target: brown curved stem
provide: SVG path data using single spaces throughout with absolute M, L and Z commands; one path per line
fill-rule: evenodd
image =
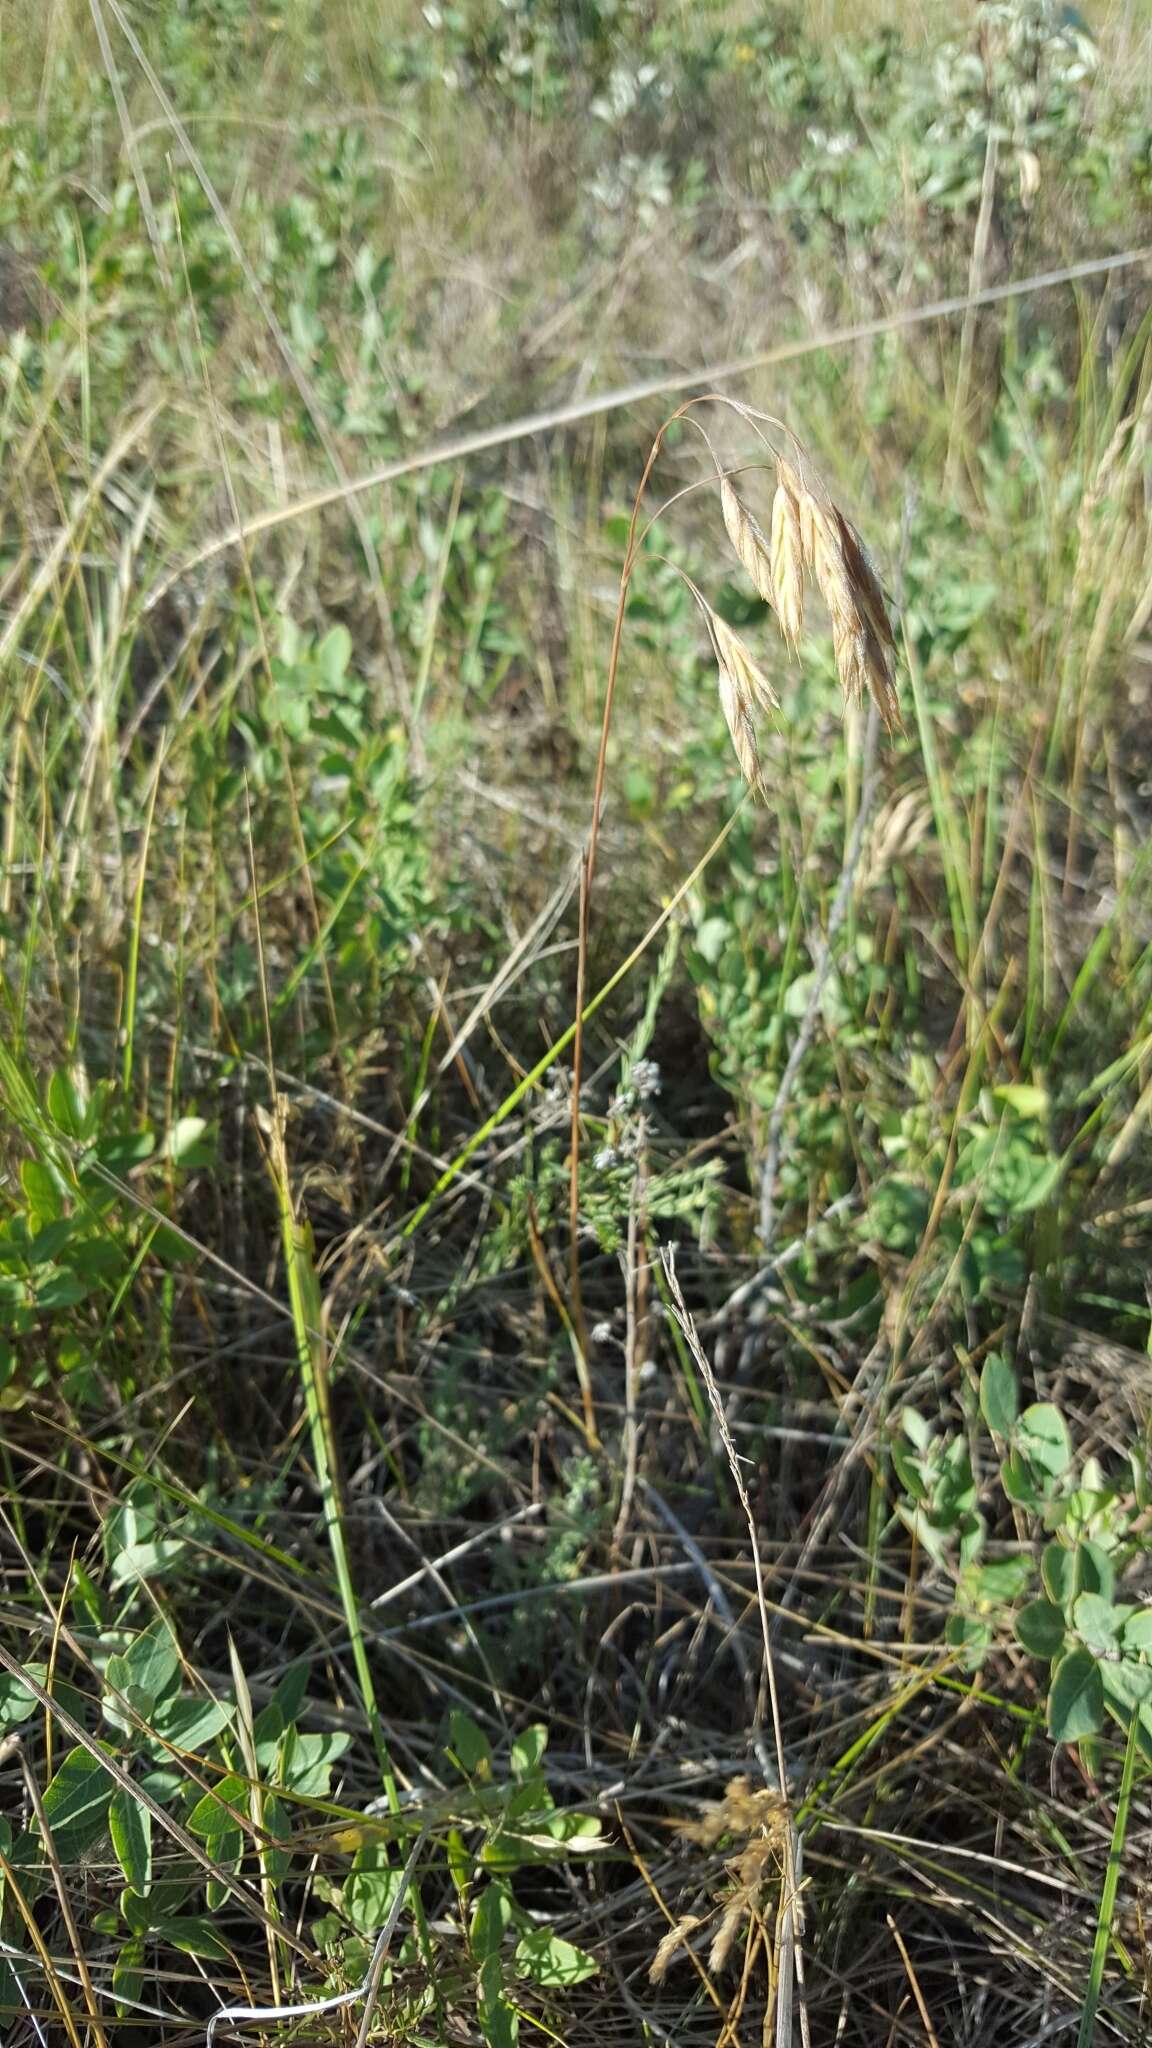
M 569 1213 L 569 1280 L 570 1312 L 575 1338 L 587 1366 L 588 1342 L 582 1303 L 579 1264 L 579 1205 L 580 1111 L 584 1018 L 588 964 L 591 894 L 595 879 L 609 736 L 629 586 L 638 551 L 637 534 L 644 495 L 669 425 L 698 400 L 690 401 L 671 415 L 660 427 L 649 453 L 634 499 L 622 568 L 609 657 L 588 840 L 582 863 L 579 908 L 576 1000 L 571 1102 Z M 593 1437 L 597 1432 L 588 1370 L 582 1374 L 585 1425 Z

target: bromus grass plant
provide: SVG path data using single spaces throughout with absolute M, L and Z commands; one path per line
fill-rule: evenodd
M 1152 884 L 1148 249 L 1152 242 L 1147 35 L 1131 9 L 992 0 L 966 12 L 506 0 L 429 8 L 12 3 L 0 58 L 0 2034 L 16 2048 L 253 2043 L 862 2048 L 1143 2040 L 1152 1716 L 1148 1512 Z

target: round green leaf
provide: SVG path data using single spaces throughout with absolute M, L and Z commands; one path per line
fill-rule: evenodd
M 1097 1657 L 1106 1656 L 1117 1651 L 1119 1621 L 1111 1602 L 1095 1592 L 1084 1592 L 1077 1598 L 1073 1611 L 1074 1626 L 1085 1645 Z
M 1041 1578 L 1051 1601 L 1066 1609 L 1070 1607 L 1078 1587 L 1075 1553 L 1064 1544 L 1054 1541 L 1046 1546 L 1041 1559 Z
M 1022 1645 L 1030 1654 L 1051 1660 L 1059 1655 L 1064 1643 L 1065 1631 L 1064 1617 L 1060 1609 L 1047 1599 L 1036 1599 L 1024 1607 L 1017 1616 L 1015 1626 L 1017 1636 Z

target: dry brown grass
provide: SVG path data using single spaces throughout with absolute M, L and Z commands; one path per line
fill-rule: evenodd
M 789 455 L 772 448 L 776 478 L 768 537 L 723 470 L 718 471 L 722 517 L 733 552 L 760 598 L 772 607 L 784 642 L 798 654 L 805 626 L 806 578 L 815 582 L 830 617 L 837 670 L 846 703 L 859 703 L 870 694 L 889 732 L 900 729 L 901 717 L 894 676 L 896 642 L 883 589 L 861 536 L 832 497 L 791 434 Z M 763 791 L 753 711 L 779 709 L 779 698 L 743 641 L 718 617 L 693 584 L 693 594 L 703 613 L 718 665 L 720 700 L 741 770 L 752 789 Z M 721 400 L 763 432 L 764 426 L 781 431 L 778 423 L 729 400 Z

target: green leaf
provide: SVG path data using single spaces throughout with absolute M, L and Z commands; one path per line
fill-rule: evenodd
M 292 1831 L 290 1817 L 283 1803 L 274 1796 L 265 1794 L 262 1811 L 263 1825 L 269 1836 L 275 1838 L 274 1843 L 264 1847 L 262 1854 L 262 1866 L 268 1876 L 275 1880 L 282 1879 L 290 1868 L 293 1854 L 290 1844 Z
M 1079 1587 L 1075 1553 L 1064 1544 L 1054 1541 L 1046 1546 L 1041 1558 L 1041 1577 L 1051 1602 L 1069 1611 Z
M 34 1695 L 15 1675 L 3 1674 L 0 1678 L 0 1733 L 27 1719 L 37 1710 L 39 1703 Z M 25 1668 L 42 1685 L 46 1683 L 47 1669 L 42 1665 L 31 1665 Z
M 1010 1437 L 1015 1426 L 1018 1413 L 1018 1394 L 1015 1373 L 1006 1359 L 999 1352 L 990 1352 L 986 1359 L 980 1375 L 980 1406 L 986 1424 L 993 1433 L 1003 1438 Z
M 917 1451 L 922 1453 L 927 1450 L 931 1439 L 931 1430 L 925 1418 L 914 1407 L 906 1407 L 901 1413 L 901 1424 L 907 1437 Z
M 141 1897 L 128 1886 L 121 1892 L 119 1901 L 120 1913 L 132 1933 L 145 1934 L 161 1926 L 164 1921 L 178 1914 L 191 1889 L 191 1883 L 179 1877 L 154 1878 L 148 1894 Z M 182 1864 L 187 1873 L 195 1871 L 199 1877 L 198 1867 L 189 1859 Z
M 558 1987 L 579 1984 L 598 1972 L 599 1966 L 592 1956 L 545 1928 L 531 1930 L 519 1940 L 515 1953 L 515 1965 L 519 1974 L 544 1987 Z
M 1031 1463 L 1054 1478 L 1058 1478 L 1066 1471 L 1072 1460 L 1072 1446 L 1067 1426 L 1061 1413 L 1052 1403 L 1036 1403 L 1026 1408 L 1020 1418 L 1017 1439 L 1020 1450 Z
M 299 1659 L 286 1669 L 276 1687 L 271 1704 L 278 1708 L 285 1726 L 297 1719 L 305 1698 L 310 1667 L 305 1659 Z
M 731 926 L 726 918 L 716 915 L 704 919 L 697 928 L 695 936 L 695 946 L 706 965 L 712 968 L 716 966 L 731 935 Z
M 207 1136 L 209 1125 L 206 1119 L 194 1115 L 177 1119 L 164 1136 L 158 1155 L 185 1169 L 210 1163 L 214 1153 L 213 1143 Z
M 57 1177 L 48 1166 L 36 1159 L 26 1159 L 20 1165 L 20 1182 L 29 1207 L 40 1223 L 54 1222 L 61 1214 L 62 1202 Z
M 87 1136 L 87 1107 L 77 1081 L 67 1070 L 57 1069 L 50 1077 L 45 1096 L 45 1100 L 49 1115 L 59 1131 L 74 1140 Z
M 333 1766 L 350 1746 L 351 1736 L 340 1732 L 304 1734 L 291 1725 L 285 1732 L 281 1767 L 284 1787 L 303 1797 L 326 1797 L 329 1791 Z
M 338 625 L 331 628 L 320 643 L 316 655 L 317 665 L 326 684 L 333 689 L 339 688 L 347 671 L 353 650 L 351 636 L 346 626 Z
M 986 1526 L 983 1516 L 978 1513 L 968 1513 L 962 1519 L 960 1525 L 960 1543 L 959 1558 L 962 1567 L 972 1564 L 979 1555 L 983 1547 L 986 1535 Z
M 511 1901 L 503 1883 L 489 1883 L 479 1897 L 472 1916 L 469 1938 L 473 1953 L 479 1962 L 499 1954 L 504 1933 L 511 1920 Z
M 491 1956 L 482 1963 L 478 1975 L 478 2014 L 482 2033 L 489 2048 L 516 2048 L 518 2036 L 518 2015 L 504 1995 L 499 1956 Z
M 149 1889 L 152 1874 L 151 1813 L 141 1802 L 121 1787 L 116 1787 L 108 1811 L 108 1822 L 114 1850 L 127 1884 L 138 1894 L 145 1894 Z
M 538 1771 L 547 1746 L 549 1730 L 542 1724 L 534 1724 L 520 1734 L 513 1743 L 510 1757 L 511 1769 L 517 1777 L 529 1776 Z
M 1095 1593 L 1107 1601 L 1112 1601 L 1115 1588 L 1115 1570 L 1110 1556 L 1098 1543 L 1085 1539 L 1076 1546 L 1077 1572 L 1077 1590 Z
M 1063 1647 L 1065 1634 L 1065 1619 L 1060 1608 L 1048 1600 L 1036 1599 L 1023 1608 L 1016 1617 L 1015 1624 L 1016 1635 L 1024 1648 L 1031 1654 L 1051 1661 L 1059 1655 Z
M 114 1782 L 97 1757 L 85 1748 L 77 1747 L 67 1753 L 43 1794 L 43 1809 L 61 1862 L 66 1865 L 75 1862 L 105 1833 L 109 1808 L 115 1787 Z
M 993 1099 L 1003 1104 L 1021 1119 L 1037 1120 L 1046 1115 L 1049 1104 L 1048 1092 L 1042 1087 L 1025 1083 L 1014 1083 L 998 1086 L 992 1090 Z
M 470 1883 L 472 1872 L 472 1860 L 460 1828 L 452 1827 L 448 1832 L 446 1848 L 448 1867 L 455 1888 L 462 1905 Z
M 1064 1743 L 1073 1743 L 1098 1733 L 1103 1723 L 1103 1683 L 1099 1665 L 1087 1649 L 1079 1648 L 1066 1653 L 1055 1666 L 1049 1695 L 1047 1715 L 1049 1732 L 1053 1740 Z
M 207 1920 L 198 1916 L 177 1916 L 163 1920 L 156 1932 L 182 1952 L 210 1961 L 232 1964 L 233 1957 Z
M 1124 1649 L 1137 1652 L 1152 1652 L 1152 1609 L 1144 1609 L 1132 1615 L 1125 1621 L 1122 1633 Z
M 1001 1484 L 1008 1499 L 1037 1512 L 1042 1504 L 1038 1491 L 1033 1467 L 1018 1450 L 1013 1450 L 1001 1466 Z
M 978 1670 L 992 1643 L 993 1631 L 991 1622 L 971 1614 L 953 1613 L 948 1620 L 945 1631 L 947 1643 L 960 1653 L 959 1660 L 963 1669 L 970 1671 Z
M 165 1620 L 157 1619 L 136 1638 L 122 1658 L 113 1661 L 126 1667 L 128 1683 L 149 1700 L 150 1708 L 141 1712 L 151 1712 L 151 1705 L 163 1699 L 176 1684 L 181 1666 L 180 1654 L 173 1631 Z
M 343 1910 L 351 1925 L 364 1934 L 375 1934 L 387 1918 L 402 1884 L 403 1874 L 401 1868 L 355 1869 L 345 1882 L 342 1891 Z
M 490 1746 L 486 1735 L 468 1715 L 456 1708 L 450 1715 L 449 1728 L 449 1752 L 466 1775 L 490 1777 L 492 1772 L 492 1758 Z
M 234 1872 L 240 1867 L 244 1852 L 244 1836 L 239 1828 L 235 1827 L 222 1834 L 209 1838 L 206 1843 L 206 1851 L 224 1872 Z M 230 1887 L 220 1878 L 208 1877 L 205 1886 L 205 1900 L 210 1913 L 218 1913 L 231 1897 Z
M 145 1952 L 145 1943 L 142 1936 L 137 1935 L 120 1941 L 112 1975 L 112 1989 L 118 2017 L 124 2018 L 134 2003 L 140 1999 L 143 1986 L 143 1967 Z
M 1073 1612 L 1074 1627 L 1087 1648 L 1098 1658 L 1115 1652 L 1118 1647 L 1120 1622 L 1111 1602 L 1095 1592 L 1083 1592 L 1075 1602 Z
M 154 1712 L 152 1725 L 157 1735 L 176 1748 L 192 1752 L 200 1749 L 229 1724 L 234 1710 L 229 1705 L 194 1695 L 176 1694 L 161 1702 Z
M 891 1457 L 899 1480 L 906 1494 L 920 1506 L 928 1502 L 928 1490 L 920 1471 L 916 1457 L 897 1440 L 891 1443 Z
M 1101 1666 L 1105 1695 L 1120 1711 L 1120 1717 L 1124 1720 L 1132 1709 L 1144 1707 L 1152 1698 L 1152 1666 L 1133 1659 L 1123 1658 L 1117 1662 L 1110 1662 Z
M 1027 1588 L 1032 1577 L 1033 1565 L 1030 1557 L 1019 1556 L 984 1564 L 973 1576 L 975 1596 L 979 1601 L 998 1606 L 1011 1604 L 1020 1597 Z
M 187 1820 L 187 1826 L 190 1832 L 209 1842 L 236 1830 L 238 1823 L 234 1813 L 228 1811 L 229 1806 L 235 1809 L 237 1814 L 246 1815 L 248 1802 L 248 1785 L 245 1778 L 232 1774 L 222 1778 L 214 1791 L 205 1794 L 194 1807 Z

